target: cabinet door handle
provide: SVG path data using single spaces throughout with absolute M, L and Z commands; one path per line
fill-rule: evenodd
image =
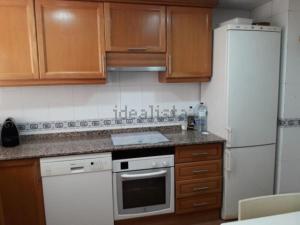
M 102 56 L 103 72 L 105 75 L 106 72 L 106 57 L 105 52 Z
M 193 207 L 202 207 L 208 205 L 208 203 L 206 202 L 203 202 L 199 203 L 195 203 L 194 202 Z
M 168 68 L 169 74 L 172 74 L 172 57 L 170 54 L 168 57 Z
M 198 152 L 196 153 L 192 153 L 192 156 L 196 156 L 194 157 L 199 156 L 207 156 L 208 154 L 208 152 Z
M 202 169 L 204 170 L 195 170 L 191 171 L 195 174 L 206 173 L 210 170 Z
M 209 187 L 197 187 L 193 188 L 193 191 L 195 192 L 209 189 Z
M 128 48 L 128 51 L 133 52 L 144 52 L 148 50 L 148 48 Z

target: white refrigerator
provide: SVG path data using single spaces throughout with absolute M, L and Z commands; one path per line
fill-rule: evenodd
M 201 85 L 201 98 L 208 108 L 208 130 L 227 140 L 224 155 L 224 174 L 222 219 L 237 219 L 238 211 L 238 201 L 242 199 L 259 196 L 273 194 L 274 188 L 275 154 L 277 123 L 280 52 L 281 30 L 276 27 L 266 27 L 246 25 L 226 25 L 215 30 L 214 37 L 213 76 L 211 82 Z

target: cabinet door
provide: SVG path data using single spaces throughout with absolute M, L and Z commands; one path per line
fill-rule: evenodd
M 164 6 L 125 4 L 109 3 L 105 3 L 105 23 L 106 47 L 107 51 L 120 52 L 165 52 L 166 39 L 165 10 Z
M 168 78 L 195 81 L 209 80 L 211 76 L 212 39 L 211 24 L 211 9 L 201 8 L 177 7 L 167 7 L 167 43 L 168 41 L 167 52 L 168 70 L 166 76 Z
M 36 36 L 34 17 L 34 11 L 33 0 L 0 0 L 0 81 L 11 80 L 26 80 L 39 79 L 38 70 L 37 49 Z
M 104 78 L 105 71 L 104 48 L 104 31 L 103 8 L 103 3 L 79 2 L 68 1 L 36 0 L 36 13 L 38 37 L 39 59 L 41 75 L 41 79 L 87 79 Z
M 42 185 L 40 177 L 39 163 L 38 160 L 18 160 L 14 161 L 6 161 L 0 162 L 0 225 L 44 225 L 45 221 L 43 201 L 42 190 Z

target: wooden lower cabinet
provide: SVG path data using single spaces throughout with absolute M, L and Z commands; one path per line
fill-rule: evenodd
M 193 196 L 185 198 L 180 198 L 176 200 L 176 213 L 186 213 L 198 211 L 206 211 L 211 209 L 220 208 L 221 206 L 221 200 L 222 196 L 221 193 L 215 193 L 211 194 L 208 194 Z
M 176 195 L 178 198 L 183 197 L 193 196 L 199 194 L 203 194 L 221 192 L 222 190 L 222 177 L 215 177 L 211 178 L 208 178 L 192 180 L 177 181 L 176 184 Z
M 0 162 L 0 225 L 45 225 L 45 220 L 43 200 L 41 177 L 40 178 L 39 160 L 24 160 L 4 161 Z
M 222 167 L 223 143 L 216 143 L 218 144 L 196 145 L 176 147 L 175 153 L 176 165 L 175 163 L 176 201 L 175 199 L 176 207 L 176 214 L 182 214 L 196 212 L 204 212 L 214 210 L 220 211 L 222 203 Z

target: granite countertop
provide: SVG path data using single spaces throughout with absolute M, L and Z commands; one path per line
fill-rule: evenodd
M 182 131 L 180 126 L 173 126 L 171 127 L 145 128 L 122 129 L 107 131 L 97 131 L 79 132 L 65 133 L 41 135 L 37 135 L 21 136 L 21 145 L 11 148 L 7 148 L 0 146 L 0 160 L 9 160 L 20 159 L 37 158 L 83 154 L 108 152 L 126 150 L 153 148 L 187 145 L 213 143 L 221 143 L 225 140 L 213 134 L 204 135 L 196 131 Z M 159 131 L 170 140 L 166 142 L 154 144 L 131 145 L 121 146 L 114 146 L 111 140 L 110 135 L 113 133 L 126 133 L 130 132 L 153 131 Z

